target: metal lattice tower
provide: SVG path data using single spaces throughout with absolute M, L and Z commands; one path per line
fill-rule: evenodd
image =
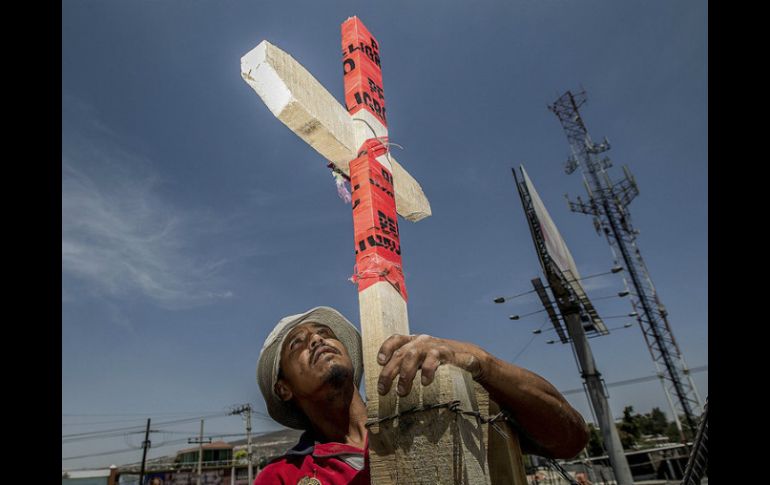
M 686 468 L 684 477 L 680 485 L 699 485 L 703 477 L 708 475 L 708 405 L 707 401 L 704 407 L 704 412 L 701 418 L 697 434 L 694 440 L 693 446 Z
M 578 167 L 582 168 L 584 184 L 588 194 L 588 201 L 584 202 L 578 195 L 577 202 L 568 201 L 571 211 L 592 215 L 596 232 L 605 236 L 610 246 L 616 264 L 622 264 L 634 289 L 629 290 L 627 278 L 622 278 L 630 294 L 637 319 L 656 367 L 667 398 L 674 413 L 674 418 L 681 434 L 682 429 L 678 414 L 683 414 L 691 430 L 696 431 L 701 400 L 667 319 L 667 312 L 656 292 L 641 254 L 635 242 L 638 231 L 634 230 L 627 207 L 639 192 L 635 181 L 628 168 L 624 166 L 624 179 L 614 184 L 606 171 L 613 165 L 608 157 L 600 155 L 611 148 L 606 138 L 599 144 L 592 142 L 578 109 L 587 101 L 585 91 L 575 94 L 568 91 L 548 107 L 558 118 L 566 134 L 572 153 L 564 167 L 567 174 L 573 173 Z

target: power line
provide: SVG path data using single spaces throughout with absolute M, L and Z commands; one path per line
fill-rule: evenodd
M 198 416 L 191 418 L 187 418 L 176 420 L 155 423 L 159 425 L 179 424 L 188 422 L 197 421 L 203 418 L 210 418 L 227 416 L 227 414 L 216 413 L 208 416 Z M 74 437 L 91 434 L 102 433 L 131 430 L 142 427 L 142 425 L 128 427 L 107 429 L 90 432 L 77 433 L 68 435 L 62 435 L 62 438 Z
M 531 344 L 534 341 L 535 337 L 534 334 L 530 339 L 529 341 L 519 352 L 512 360 L 511 362 L 515 362 L 524 352 Z M 546 317 L 538 330 L 542 331 L 542 328 L 547 325 L 548 321 L 547 315 Z
M 94 453 L 85 455 L 67 457 L 63 457 L 62 461 L 86 458 L 102 456 L 136 451 L 139 447 L 133 447 L 120 450 L 115 450 L 111 451 Z M 188 443 L 188 438 L 180 438 L 182 439 L 171 440 L 161 445 L 155 446 L 151 449 L 155 450 L 184 443 Z M 270 430 L 268 431 L 258 432 L 253 435 L 258 437 L 275 432 L 277 430 Z M 230 435 L 222 434 L 212 434 L 212 437 L 224 437 Z M 243 432 L 238 434 L 234 434 L 231 436 L 245 436 Z
M 100 417 L 133 416 L 141 416 L 143 417 L 149 415 L 153 416 L 168 415 L 174 416 L 179 415 L 194 415 L 198 416 L 208 414 L 213 414 L 221 411 L 210 411 L 198 411 L 194 412 L 190 411 L 186 412 L 158 412 L 136 413 L 118 413 L 114 414 L 106 413 L 78 414 L 62 413 L 62 416 L 73 417 L 91 417 L 95 416 Z
M 67 444 L 91 440 L 100 439 L 115 438 L 123 436 L 127 436 L 133 434 L 140 434 L 144 431 L 138 430 L 137 431 L 125 432 L 116 432 L 94 436 L 87 436 L 71 438 L 62 438 L 62 444 Z
M 654 375 L 652 376 L 647 376 L 629 379 L 606 384 L 606 387 L 613 387 L 656 380 L 661 378 L 659 375 Z M 583 388 L 577 389 L 572 389 L 565 391 L 560 391 L 562 395 L 581 393 L 585 392 Z M 702 372 L 708 370 L 708 365 L 703 365 L 705 366 L 701 366 L 689 369 L 690 373 Z
M 121 428 L 117 428 L 105 430 L 87 432 L 70 434 L 66 435 L 62 435 L 62 439 L 76 438 L 81 437 L 89 437 L 89 435 L 94 435 L 110 433 L 126 433 L 134 431 L 141 427 L 141 425 L 137 426 L 127 427 Z
M 62 461 L 86 458 L 109 455 L 128 452 L 137 450 L 135 448 L 127 448 L 127 449 L 108 451 L 104 452 L 85 455 L 66 457 L 62 457 Z
M 214 437 L 222 437 L 241 436 L 245 436 L 245 433 L 236 433 L 214 432 L 208 432 L 207 435 Z M 179 431 L 157 430 L 152 431 L 157 432 L 163 434 L 168 434 L 185 435 L 189 436 L 192 431 Z
M 73 426 L 77 427 L 88 426 L 94 426 L 104 424 L 109 424 L 114 423 L 111 421 L 107 422 L 75 423 L 62 423 L 62 426 Z M 259 419 L 269 421 L 273 421 L 269 415 L 252 410 L 252 415 L 253 413 L 255 419 Z M 91 433 L 110 432 L 112 429 L 106 429 L 102 430 L 95 430 L 88 432 L 83 433 Z M 119 420 L 113 422 L 136 422 L 136 419 L 132 419 L 130 420 Z M 76 437 L 75 439 L 67 441 L 79 441 Z M 137 428 L 142 425 L 136 425 Z
M 575 279 L 567 280 L 571 282 L 581 281 L 589 279 L 600 276 L 616 273 L 622 271 L 623 267 L 616 266 L 609 271 L 595 274 Z M 504 297 L 498 297 L 494 299 L 494 303 L 503 303 L 508 300 L 509 300 L 535 292 L 537 290 L 529 290 L 529 291 L 518 294 L 512 296 Z M 545 286 L 545 288 L 549 288 L 551 286 Z
M 90 439 L 105 438 L 114 437 L 141 431 L 142 425 L 126 427 L 99 430 L 88 432 L 77 433 L 62 435 L 62 442 L 72 442 Z M 197 421 L 203 418 L 207 418 L 211 419 L 219 417 L 224 417 L 228 414 L 216 414 L 207 416 L 181 419 L 156 423 L 160 425 L 181 424 L 189 422 Z
M 129 448 L 118 450 L 109 451 L 77 456 L 65 457 L 62 458 L 62 461 L 78 459 L 109 455 L 123 453 L 132 452 L 136 451 L 139 447 L 135 447 L 133 448 Z M 169 441 L 165 444 L 153 447 L 153 449 L 158 449 L 176 445 L 187 442 L 187 438 L 183 438 L 185 439 L 180 439 Z
M 118 420 L 104 421 L 90 422 L 68 423 L 62 423 L 62 426 L 94 426 L 107 424 L 111 424 L 132 422 L 136 422 L 141 418 L 133 418 L 131 419 Z

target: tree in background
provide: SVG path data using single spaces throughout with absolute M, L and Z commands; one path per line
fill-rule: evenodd
M 242 449 L 237 451 L 236 451 L 234 455 L 234 458 L 237 459 L 245 458 L 247 455 L 248 454 L 246 450 Z
M 673 443 L 681 442 L 680 435 L 675 423 L 667 420 L 664 412 L 659 407 L 654 407 L 650 413 L 642 414 L 634 413 L 633 406 L 626 406 L 623 411 L 623 417 L 616 425 L 623 448 L 630 449 L 645 448 L 653 445 L 645 440 L 643 436 L 657 437 L 664 436 Z M 592 423 L 588 423 L 589 439 L 586 449 L 588 455 L 592 457 L 601 456 L 606 454 L 600 429 Z M 695 434 L 688 427 L 684 427 L 685 435 L 689 442 Z M 680 421 L 684 423 L 684 417 L 680 416 Z
M 666 418 L 665 414 L 659 407 L 654 407 L 650 413 L 644 415 L 640 415 L 640 421 L 639 419 L 640 429 L 642 434 L 655 436 L 662 435 L 666 435 L 666 432 L 669 426 L 669 422 Z
M 681 437 L 678 429 L 675 422 L 671 421 L 668 425 L 666 429 L 665 434 L 671 442 L 681 442 Z M 680 415 L 680 422 L 682 425 L 684 435 L 687 442 L 691 442 L 694 438 L 695 434 L 695 430 L 691 429 L 687 423 L 684 415 Z
M 586 449 L 587 452 L 590 457 L 594 457 L 601 456 L 606 454 L 604 447 L 603 439 L 600 430 L 592 423 L 588 423 L 589 435 L 589 440 Z
M 630 449 L 635 448 L 638 441 L 641 436 L 641 417 L 639 414 L 633 415 L 633 406 L 626 406 L 623 411 L 623 417 L 617 425 L 616 424 L 623 449 Z

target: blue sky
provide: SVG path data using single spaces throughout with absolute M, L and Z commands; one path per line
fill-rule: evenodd
M 358 15 L 380 42 L 390 135 L 399 162 L 420 182 L 432 206 L 433 216 L 417 223 L 399 221 L 412 332 L 469 341 L 544 376 L 562 391 L 582 387 L 570 348 L 545 343 L 549 336 L 531 334 L 546 322 L 542 313 L 511 322 L 506 316 L 540 310 L 532 294 L 502 305 L 492 304 L 493 297 L 526 292 L 540 269 L 509 168 L 523 163 L 569 246 L 583 276 L 607 271 L 613 262 L 606 242 L 595 234 L 590 218 L 568 212 L 563 194 L 585 195 L 579 174 L 566 175 L 562 167 L 569 150 L 558 120 L 546 107 L 565 91 L 586 88 L 589 102 L 580 110 L 594 139 L 610 138 L 615 180 L 627 163 L 642 192 L 630 206 L 641 250 L 689 367 L 708 364 L 707 3 L 651 1 L 381 2 L 110 1 L 70 0 L 62 3 L 62 405 L 62 459 L 118 450 L 124 453 L 63 460 L 63 469 L 140 461 L 140 435 L 119 433 L 112 438 L 72 440 L 80 433 L 166 421 L 189 417 L 189 422 L 157 426 L 150 458 L 187 446 L 173 443 L 198 434 L 197 416 L 206 414 L 206 436 L 243 432 L 241 419 L 224 416 L 229 406 L 250 401 L 261 414 L 266 411 L 254 377 L 261 342 L 281 317 L 319 305 L 334 306 L 358 325 L 357 288 L 348 281 L 354 264 L 351 212 L 339 197 L 324 160 L 276 119 L 240 75 L 240 58 L 265 38 L 291 54 L 340 101 L 343 93 L 339 26 L 349 16 Z M 654 374 L 654 366 L 637 325 L 591 341 L 598 366 L 607 383 Z M 610 388 L 610 404 L 616 417 L 627 404 L 644 413 L 654 406 L 670 412 L 658 381 Z M 603 317 L 631 312 L 628 299 L 604 298 L 622 288 L 619 274 L 586 281 L 586 289 Z M 586 397 L 569 393 L 568 400 L 591 421 Z M 701 396 L 708 395 L 707 372 L 693 374 Z M 257 415 L 255 432 L 277 429 L 278 425 Z M 627 319 L 607 319 L 610 329 L 626 323 Z

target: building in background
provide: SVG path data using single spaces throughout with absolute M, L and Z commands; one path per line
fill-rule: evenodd
M 117 485 L 118 468 L 114 465 L 110 467 L 105 469 L 81 470 L 75 470 L 67 471 L 62 473 L 62 485 Z
M 247 443 L 244 439 L 231 442 L 218 441 L 202 445 L 203 457 L 201 469 L 201 485 L 249 485 L 248 480 Z M 197 485 L 198 473 L 198 458 L 199 446 L 180 450 L 173 454 L 147 460 L 145 466 L 144 485 Z M 117 466 L 111 470 L 94 470 L 68 471 L 62 473 L 62 485 L 138 485 L 141 462 Z M 256 474 L 272 460 L 281 456 L 297 443 L 302 432 L 297 430 L 283 429 L 255 437 L 252 442 L 253 466 Z

